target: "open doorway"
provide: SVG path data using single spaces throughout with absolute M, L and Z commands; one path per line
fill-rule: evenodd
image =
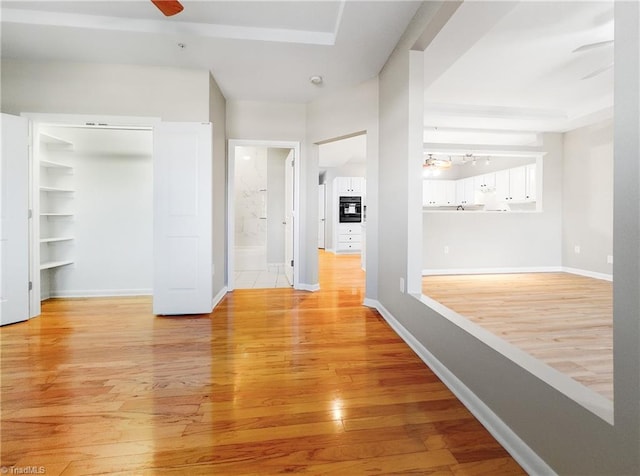
M 366 242 L 366 132 L 356 135 L 323 142 L 318 146 L 319 168 L 319 202 L 318 244 L 321 268 L 334 267 L 335 274 L 345 267 L 357 267 L 365 270 Z M 345 281 L 336 277 L 335 282 L 349 285 Z M 336 254 L 335 258 L 327 259 L 324 254 Z M 324 276 L 331 275 L 330 271 L 325 269 Z
M 164 123 L 155 118 L 108 116 L 72 116 L 61 114 L 30 114 L 33 143 L 30 159 L 29 196 L 33 219 L 29 219 L 30 256 L 28 262 L 30 287 L 29 317 L 40 315 L 40 301 L 50 297 L 79 297 L 151 295 L 154 314 L 180 315 L 210 312 L 214 304 L 211 282 L 213 266 L 209 247 L 201 244 L 211 242 L 211 174 L 206 172 L 211 165 L 211 123 Z
M 297 282 L 296 262 L 298 229 L 295 216 L 297 206 L 296 173 L 295 158 L 298 154 L 299 147 L 298 143 L 283 142 L 229 141 L 228 181 L 228 267 L 227 272 L 229 289 L 295 287 Z
M 30 313 L 32 317 L 40 314 L 40 302 L 53 297 L 81 297 L 153 295 L 153 139 L 152 120 L 144 124 L 110 125 L 62 116 L 52 116 L 33 124 L 33 153 L 31 159 L 31 207 L 33 211 L 30 229 L 30 279 L 32 286 Z
M 39 129 L 40 148 L 37 172 L 39 176 L 39 212 L 38 216 L 40 268 L 40 298 L 118 295 L 151 295 L 153 276 L 153 198 L 153 140 L 151 128 L 110 128 L 90 126 L 71 126 L 41 125 Z

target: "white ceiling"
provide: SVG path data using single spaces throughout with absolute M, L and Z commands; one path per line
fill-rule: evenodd
M 586 80 L 581 78 L 613 62 L 613 44 L 574 53 L 575 49 L 586 44 L 613 39 L 613 1 L 497 2 L 466 2 L 461 5 L 425 51 L 425 124 L 426 128 L 479 129 L 505 129 L 525 131 L 565 131 L 611 116 L 613 104 L 613 69 Z
M 315 99 L 323 91 L 333 91 L 362 82 L 378 74 L 421 2 L 388 0 L 296 1 L 207 1 L 181 0 L 185 10 L 174 17 L 164 17 L 149 0 L 119 1 L 2 1 L 2 58 L 154 65 L 207 69 L 212 72 L 227 99 L 304 102 Z M 323 75 L 324 83 L 321 87 L 310 84 L 309 77 L 313 75 Z
M 302 1 L 210 1 L 182 0 L 186 10 L 174 17 L 164 17 L 149 0 L 1 1 L 2 39 L 2 58 L 158 65 L 211 70 L 226 98 L 307 103 L 325 92 L 338 90 L 376 76 L 419 6 L 419 1 L 340 0 Z M 496 139 L 496 131 L 564 131 L 612 116 L 613 101 L 613 69 L 583 81 L 582 77 L 613 62 L 613 45 L 574 53 L 579 46 L 613 38 L 613 1 L 488 2 L 467 0 L 463 2 L 425 51 L 425 141 L 436 134 L 453 142 L 483 143 Z M 316 87 L 309 82 L 310 75 L 323 75 L 325 84 Z M 485 142 L 481 137 L 484 130 L 489 130 Z
M 319 145 L 319 168 L 324 169 L 331 167 L 340 167 L 347 164 L 364 164 L 366 161 L 366 134 L 356 136 Z

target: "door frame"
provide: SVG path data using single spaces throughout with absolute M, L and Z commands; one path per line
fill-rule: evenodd
M 29 207 L 32 212 L 32 219 L 30 220 L 29 239 L 29 280 L 33 283 L 29 299 L 29 317 L 33 318 L 41 314 L 40 271 L 40 246 L 39 242 L 40 228 L 38 217 L 40 213 L 39 204 L 39 165 L 36 161 L 39 157 L 39 134 L 40 126 L 53 126 L 81 127 L 90 124 L 107 124 L 114 127 L 149 127 L 153 129 L 154 125 L 161 122 L 161 117 L 98 115 L 24 112 L 19 115 L 29 120 Z
M 234 279 L 235 263 L 234 253 L 235 239 L 235 185 L 234 181 L 235 163 L 235 147 L 254 147 L 273 148 L 294 149 L 294 160 L 293 187 L 294 191 L 293 204 L 293 258 L 294 262 L 293 273 L 293 289 L 300 289 L 299 277 L 300 221 L 297 213 L 300 208 L 300 197 L 299 193 L 300 173 L 299 161 L 300 157 L 300 141 L 248 140 L 229 139 L 228 143 L 227 166 L 227 260 L 226 264 L 227 284 L 228 291 L 233 291 L 235 287 Z

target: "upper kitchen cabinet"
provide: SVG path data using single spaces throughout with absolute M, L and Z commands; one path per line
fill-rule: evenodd
M 532 211 L 540 207 L 531 205 L 537 203 L 537 189 L 539 185 L 537 181 L 539 163 L 540 159 L 533 163 L 524 163 L 520 159 L 520 165 L 514 167 L 494 168 L 492 171 L 460 177 L 464 170 L 452 170 L 458 173 L 458 178 L 454 179 L 447 177 L 423 180 L 423 208 L 444 210 L 457 208 L 461 210 L 508 211 Z M 473 171 L 478 172 L 480 167 L 474 167 Z M 487 168 L 491 164 L 487 161 Z
M 525 166 L 526 175 L 525 180 L 526 180 L 525 187 L 525 197 L 527 202 L 535 202 L 537 198 L 537 184 L 536 180 L 538 167 L 536 163 L 532 164 L 529 164 Z
M 522 166 L 511 169 L 500 171 L 496 173 L 496 197 L 499 202 L 514 203 L 520 203 L 526 201 L 526 167 Z
M 365 189 L 365 179 L 362 177 L 337 177 L 335 180 L 336 191 L 339 196 L 363 196 Z
M 452 206 L 456 204 L 456 181 L 452 180 L 423 180 L 423 206 L 427 207 L 442 206 Z

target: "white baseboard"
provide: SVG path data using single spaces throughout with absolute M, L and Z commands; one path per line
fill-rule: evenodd
M 509 267 L 487 268 L 463 268 L 441 269 L 422 269 L 422 276 L 437 275 L 462 275 L 485 274 L 500 274 L 523 273 L 561 272 L 565 270 L 559 266 L 554 266 L 550 267 Z
M 378 309 L 378 305 L 379 307 L 380 305 L 377 300 L 372 299 L 368 298 L 365 298 L 363 301 L 363 305 L 367 307 Z
M 538 273 L 563 272 L 609 281 L 613 281 L 613 276 L 609 274 L 574 268 L 561 266 L 552 266 L 548 267 L 513 267 L 491 268 L 463 268 L 441 269 L 422 269 L 422 276 L 441 275 L 464 275 L 487 274 L 500 274 L 523 273 Z
M 148 289 L 111 289 L 89 290 L 75 290 L 55 291 L 50 293 L 50 297 L 70 298 L 89 297 L 107 297 L 130 296 L 148 296 L 152 295 L 152 289 Z
M 377 301 L 369 300 L 380 313 L 387 322 L 394 330 L 440 379 L 465 406 L 483 425 L 522 467 L 529 474 L 555 475 L 556 473 L 507 425 L 477 396 L 459 379 L 430 352 L 381 304 Z
M 220 302 L 225 296 L 227 294 L 228 290 L 227 286 L 224 286 L 214 298 L 213 298 L 211 307 L 212 311 Z
M 300 283 L 294 289 L 301 290 L 315 292 L 320 290 L 320 286 L 319 283 L 312 284 Z
M 609 281 L 613 281 L 613 275 L 609 274 L 602 273 L 568 267 L 562 267 L 562 271 L 569 273 L 602 280 Z

